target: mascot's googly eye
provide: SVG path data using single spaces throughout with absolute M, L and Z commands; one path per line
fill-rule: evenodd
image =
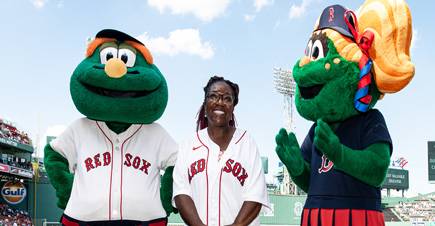
M 117 58 L 118 56 L 118 49 L 114 47 L 106 47 L 100 51 L 100 60 L 102 64 L 106 64 L 111 58 Z
M 324 58 L 323 44 L 322 43 L 320 40 L 316 40 L 313 45 L 311 50 L 311 54 L 310 57 L 312 61 L 315 61 L 319 59 Z
M 119 49 L 118 56 L 119 59 L 123 61 L 126 65 L 128 67 L 133 67 L 135 63 L 136 58 L 136 54 L 132 51 L 129 49 Z
M 312 40 L 309 40 L 309 41 L 305 50 L 305 56 L 312 58 L 311 57 L 311 51 L 313 43 Z

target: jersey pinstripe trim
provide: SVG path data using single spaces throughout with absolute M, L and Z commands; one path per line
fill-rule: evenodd
M 192 146 L 192 151 L 194 151 L 202 147 L 204 145 L 199 145 L 201 146 L 193 147 Z
M 207 194 L 206 198 L 207 202 L 206 207 L 206 225 L 208 225 L 208 219 L 209 203 L 208 198 L 209 194 L 208 181 L 208 169 L 209 151 L 209 147 L 203 143 L 201 139 L 200 138 L 198 131 L 197 132 L 197 138 L 200 143 L 207 149 L 207 154 L 206 167 L 205 171 L 206 177 L 206 194 Z
M 113 167 L 113 161 L 111 161 L 111 171 L 110 180 L 109 197 L 109 220 L 111 220 L 111 199 L 112 183 Z M 111 144 L 111 155 L 113 159 L 113 143 L 110 139 L 105 133 L 98 123 L 99 122 L 95 121 L 97 126 L 106 138 Z
M 243 134 L 241 136 L 237 141 L 237 142 L 234 143 L 236 144 L 241 141 L 241 140 L 244 136 L 246 133 L 246 129 Z
M 122 192 L 123 184 L 123 155 L 124 157 L 123 148 L 126 141 L 127 141 L 135 135 L 142 127 L 142 125 L 140 125 L 137 129 L 131 136 L 124 140 L 124 141 L 121 146 L 121 170 L 120 187 L 120 217 L 121 221 L 123 219 L 122 214 L 123 209 L 122 208 L 122 198 L 123 190 Z

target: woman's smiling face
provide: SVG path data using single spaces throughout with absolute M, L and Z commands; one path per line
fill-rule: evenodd
M 206 97 L 205 108 L 205 114 L 207 118 L 208 126 L 211 127 L 228 127 L 231 120 L 233 116 L 234 107 L 234 103 L 235 97 L 232 89 L 226 82 L 220 81 L 212 84 L 209 89 Z

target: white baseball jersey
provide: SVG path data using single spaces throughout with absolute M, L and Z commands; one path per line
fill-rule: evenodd
M 227 149 L 222 155 L 219 161 L 220 147 L 212 141 L 208 134 L 207 129 L 204 129 L 195 134 L 194 138 L 179 145 L 179 151 L 173 175 L 174 182 L 173 197 L 182 194 L 190 196 L 193 200 L 199 215 L 204 224 L 212 226 L 221 225 L 228 225 L 233 223 L 241 208 L 244 201 L 252 201 L 260 203 L 265 207 L 269 207 L 269 202 L 266 188 L 265 179 L 257 146 L 253 139 L 244 131 L 237 128 Z M 249 225 L 260 225 L 259 216 Z
M 73 123 L 64 133 L 50 143 L 51 147 L 68 160 L 70 171 L 74 173 L 74 181 L 70 198 L 65 210 L 66 215 L 81 221 L 119 220 L 133 220 L 146 221 L 167 216 L 161 204 L 160 197 L 160 171 L 169 166 L 173 166 L 176 159 L 177 145 L 165 130 L 158 123 L 146 124 L 133 124 L 125 131 L 119 135 L 109 129 L 104 122 L 99 122 L 85 118 L 81 118 Z

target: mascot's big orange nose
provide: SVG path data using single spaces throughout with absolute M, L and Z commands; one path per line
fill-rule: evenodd
M 309 57 L 305 56 L 300 60 L 299 65 L 299 67 L 302 67 L 307 64 L 311 61 Z
M 107 75 L 112 78 L 120 78 L 124 76 L 127 72 L 127 68 L 124 62 L 121 60 L 117 58 L 111 58 L 106 64 L 104 69 Z

